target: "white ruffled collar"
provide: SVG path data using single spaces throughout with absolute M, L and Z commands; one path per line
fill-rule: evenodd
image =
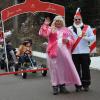
M 83 26 L 83 22 L 80 23 L 82 24 L 77 25 L 74 23 L 73 22 L 74 27 L 79 28 L 81 28 Z

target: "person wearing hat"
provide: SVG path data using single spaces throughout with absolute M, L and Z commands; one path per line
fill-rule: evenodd
M 65 22 L 63 17 L 61 16 L 57 16 L 53 19 L 53 23 L 52 21 L 51 26 L 49 26 L 50 20 L 49 21 L 47 17 L 44 22 L 44 23 L 41 27 L 39 31 L 39 35 L 48 39 L 48 42 L 46 50 L 47 54 L 47 62 L 49 69 L 51 81 L 51 83 L 53 90 L 53 94 L 56 95 L 59 93 L 68 93 L 68 90 L 66 89 L 66 85 L 70 84 L 71 86 L 71 84 L 76 85 L 74 84 L 81 85 L 81 82 L 76 69 L 72 60 L 71 56 L 70 49 L 74 41 L 74 40 L 69 30 L 65 26 Z
M 31 56 L 32 52 L 32 49 L 31 44 L 28 40 L 24 40 L 22 44 L 20 45 L 18 50 L 16 54 L 17 56 L 21 56 L 22 55 L 26 52 L 28 51 L 30 54 Z
M 82 83 L 82 86 L 81 86 L 76 85 L 76 91 L 79 92 L 82 88 L 83 87 L 84 90 L 87 91 L 89 90 L 89 86 L 91 82 L 90 71 L 89 67 L 90 63 L 90 54 L 89 56 L 90 50 L 88 44 L 90 42 L 94 40 L 95 39 L 92 29 L 89 25 L 85 25 L 83 22 L 82 17 L 80 13 L 80 8 L 78 8 L 74 16 L 74 17 L 73 21 L 74 19 L 73 25 L 68 28 L 71 30 L 71 31 L 75 39 L 75 42 L 72 48 L 72 58 L 73 60 L 79 75 Z
M 19 63 L 23 63 L 22 64 L 27 60 L 28 61 L 32 60 L 31 61 L 32 64 L 33 62 L 32 66 L 33 64 L 35 68 L 36 66 L 36 62 L 33 57 L 32 54 L 32 40 L 30 39 L 25 39 L 27 40 L 23 40 L 25 41 L 20 45 L 18 50 L 16 54 L 17 58 L 19 59 Z M 29 58 L 30 58 L 30 59 L 29 60 Z

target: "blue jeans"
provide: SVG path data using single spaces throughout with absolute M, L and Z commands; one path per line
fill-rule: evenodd
M 19 58 L 19 63 L 23 63 L 22 64 L 25 62 L 30 62 L 32 66 L 33 63 L 34 66 L 37 66 L 37 64 L 33 56 L 23 55 L 22 54 Z

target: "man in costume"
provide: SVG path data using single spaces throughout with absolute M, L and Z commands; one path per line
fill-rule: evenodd
M 79 92 L 82 88 L 83 86 L 84 91 L 88 91 L 89 90 L 89 86 L 91 82 L 90 71 L 89 67 L 90 63 L 90 55 L 89 42 L 92 42 L 95 38 L 94 34 L 93 33 L 92 29 L 89 25 L 85 25 L 82 20 L 82 17 L 80 13 L 80 8 L 78 8 L 75 15 L 74 16 L 74 20 L 73 18 L 74 22 L 73 25 L 68 28 L 71 30 L 71 31 L 75 39 L 75 42 L 72 48 L 72 58 L 73 60 L 79 75 L 82 83 L 82 86 L 80 86 L 76 85 L 76 91 Z

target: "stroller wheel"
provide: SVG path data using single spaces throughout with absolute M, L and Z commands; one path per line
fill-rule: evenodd
M 18 71 L 18 68 L 15 67 L 15 72 Z M 13 75 L 18 75 L 18 73 L 17 73 Z
M 42 70 L 41 72 L 42 76 L 46 76 L 47 74 L 47 70 Z M 46 68 L 46 66 L 47 65 L 43 64 L 42 63 L 41 68 Z
M 27 77 L 27 73 L 21 73 L 23 79 L 26 79 Z
M 23 79 L 26 79 L 27 77 L 27 73 L 26 72 L 22 72 L 21 75 Z M 27 69 L 23 68 L 20 70 L 23 71 Z

